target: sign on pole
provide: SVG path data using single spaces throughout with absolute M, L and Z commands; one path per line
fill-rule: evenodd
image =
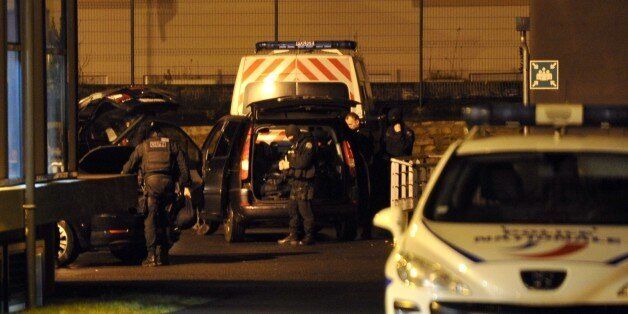
M 559 90 L 559 60 L 530 60 L 529 68 L 530 78 L 530 86 L 529 84 L 531 90 Z

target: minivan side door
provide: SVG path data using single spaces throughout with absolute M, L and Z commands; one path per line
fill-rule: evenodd
M 205 207 L 205 218 L 210 220 L 221 221 L 227 204 L 228 192 L 228 187 L 229 167 L 235 146 L 235 140 L 239 133 L 243 122 L 241 118 L 230 119 L 228 117 L 220 120 L 212 130 L 205 142 L 202 154 L 203 160 L 203 165 L 202 169 L 205 185 L 204 189 Z

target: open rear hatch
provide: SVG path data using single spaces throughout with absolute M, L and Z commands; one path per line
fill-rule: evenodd
M 321 119 L 343 119 L 353 106 L 357 106 L 358 102 L 346 99 L 340 99 L 324 97 L 298 96 L 290 96 L 288 97 L 279 97 L 255 102 L 250 104 L 252 117 L 252 121 L 267 120 L 298 120 Z
M 347 194 L 345 183 L 348 174 L 345 170 L 344 162 L 348 157 L 342 158 L 348 146 L 338 136 L 335 125 L 342 125 L 345 116 L 357 102 L 350 100 L 325 97 L 299 96 L 275 98 L 251 103 L 251 110 L 252 120 L 257 123 L 253 137 L 253 186 L 256 197 L 265 200 L 278 200 L 287 199 L 289 190 L 278 169 L 278 163 L 285 155 L 291 144 L 285 136 L 285 127 L 289 124 L 295 124 L 300 127 L 303 132 L 309 132 L 316 144 L 317 148 L 316 156 L 315 200 L 319 201 L 326 200 L 343 201 Z
M 134 147 L 126 146 L 119 146 L 111 145 L 109 146 L 101 146 L 91 150 L 79 161 L 79 168 L 81 172 L 96 174 L 100 174 L 104 173 L 113 174 L 120 173 L 124 165 L 128 160 L 134 149 Z

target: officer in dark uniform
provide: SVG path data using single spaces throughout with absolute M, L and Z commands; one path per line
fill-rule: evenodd
M 414 131 L 405 125 L 402 118 L 402 111 L 398 108 L 392 108 L 387 115 L 388 126 L 382 139 L 382 148 L 375 159 L 374 166 L 375 170 L 374 173 L 377 186 L 374 190 L 381 191 L 390 190 L 390 158 L 393 158 L 412 155 L 412 150 L 415 138 Z M 375 193 L 373 202 L 376 206 L 381 208 L 390 206 L 390 193 Z
M 308 133 L 301 133 L 300 129 L 295 125 L 289 125 L 286 129 L 286 137 L 291 141 L 292 145 L 286 156 L 279 164 L 279 168 L 289 180 L 291 189 L 288 206 L 290 214 L 289 235 L 285 238 L 278 241 L 279 244 L 304 245 L 309 245 L 314 244 L 314 235 L 315 229 L 314 216 L 311 209 L 311 203 L 314 193 L 314 185 L 315 169 L 314 158 L 316 147 L 314 138 Z M 305 232 L 305 236 L 299 241 L 298 229 L 301 222 L 303 223 L 303 228 Z
M 348 137 L 354 152 L 356 159 L 356 166 L 359 189 L 359 219 L 362 230 L 361 239 L 371 239 L 372 221 L 374 215 L 373 210 L 373 206 L 371 198 L 372 185 L 371 180 L 372 169 L 374 156 L 373 137 L 368 129 L 361 127 L 361 122 L 360 117 L 355 113 L 351 112 L 345 117 L 345 121 L 349 130 Z
M 145 208 L 145 233 L 147 252 L 147 258 L 142 262 L 142 266 L 156 266 L 168 264 L 168 253 L 169 245 L 166 231 L 168 227 L 168 219 L 165 211 L 166 207 L 174 198 L 174 179 L 177 178 L 183 187 L 185 196 L 190 198 L 190 176 L 184 153 L 180 150 L 179 146 L 168 138 L 164 137 L 157 126 L 152 123 L 148 133 L 147 139 L 138 145 L 123 168 L 122 173 L 135 173 L 140 168 L 143 185 L 143 189 L 145 197 L 145 206 L 139 205 Z
M 398 108 L 394 108 L 389 111 L 388 116 L 389 127 L 386 132 L 384 141 L 385 151 L 389 158 L 394 157 L 408 156 L 412 155 L 412 150 L 415 138 L 415 135 L 413 130 L 406 126 L 402 119 L 402 111 Z

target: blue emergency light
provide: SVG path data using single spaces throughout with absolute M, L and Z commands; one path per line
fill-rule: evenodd
M 553 126 L 557 127 L 572 126 L 628 126 L 628 105 L 577 104 L 558 104 L 540 103 L 527 106 L 520 104 L 502 104 L 480 105 L 463 107 L 462 112 L 462 116 L 468 125 L 505 125 L 515 123 L 524 126 Z
M 255 48 L 256 53 L 261 50 L 300 50 L 323 49 L 343 49 L 356 50 L 358 44 L 354 41 L 268 41 L 264 42 L 260 42 L 256 43 Z

